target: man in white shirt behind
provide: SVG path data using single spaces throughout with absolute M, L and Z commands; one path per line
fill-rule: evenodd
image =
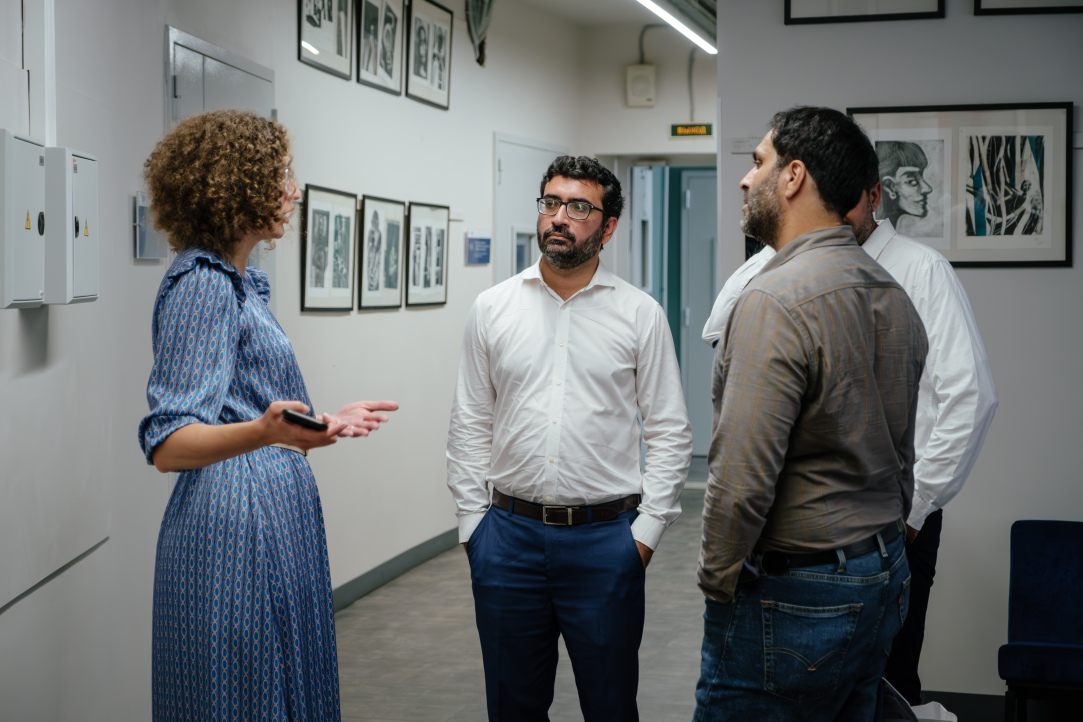
M 917 670 L 924 635 L 926 614 L 940 540 L 944 506 L 960 491 L 976 460 L 999 402 L 988 360 L 966 292 L 950 264 L 938 251 L 897 233 L 890 220 L 876 221 L 874 215 L 881 200 L 881 185 L 878 179 L 844 220 L 852 226 L 858 243 L 905 289 L 925 325 L 929 346 L 924 373 L 920 381 L 915 429 L 915 485 L 912 509 L 906 523 L 906 553 L 912 576 L 908 616 L 895 640 L 884 675 L 912 706 L 922 705 L 921 685 Z M 724 344 L 726 326 L 738 298 L 748 283 L 775 253 L 769 246 L 747 260 L 723 286 L 703 331 L 703 340 L 711 345 Z
M 679 499 L 691 459 L 691 436 L 670 329 L 659 303 L 599 265 L 599 252 L 613 235 L 623 206 L 619 180 L 594 158 L 561 156 L 553 162 L 542 181 L 538 227 L 540 263 L 479 295 L 467 319 L 448 440 L 448 483 L 457 506 L 460 541 L 467 546 L 483 658 L 489 719 L 519 722 L 546 721 L 554 692 L 558 636 L 563 636 L 571 659 L 585 722 L 637 720 L 638 652 L 644 620 L 644 571 L 665 530 L 680 514 Z M 640 471 L 640 412 L 647 451 L 644 471 Z

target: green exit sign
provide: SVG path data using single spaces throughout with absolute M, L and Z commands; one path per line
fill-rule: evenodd
M 713 137 L 713 124 L 708 123 L 704 124 L 671 124 L 670 129 L 670 136 L 674 138 L 693 137 Z

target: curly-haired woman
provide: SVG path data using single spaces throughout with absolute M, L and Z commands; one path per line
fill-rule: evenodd
M 153 711 L 155 720 L 338 720 L 340 716 L 334 620 L 324 526 L 318 490 L 306 457 L 307 450 L 335 443 L 339 436 L 368 436 L 398 405 L 392 402 L 356 402 L 322 418 L 329 428 L 317 432 L 284 420 L 284 408 L 307 413 L 311 405 L 291 345 L 266 305 L 270 289 L 265 273 L 244 263 L 257 243 L 280 238 L 299 193 L 290 176 L 289 140 L 284 127 L 250 113 L 222 110 L 188 118 L 161 140 L 144 165 L 157 226 L 167 233 L 177 256 L 162 282 L 155 302 L 152 333 L 154 360 L 147 391 L 150 412 L 139 425 L 139 440 L 148 460 L 160 471 L 182 471 L 165 510 L 156 555 L 153 625 Z

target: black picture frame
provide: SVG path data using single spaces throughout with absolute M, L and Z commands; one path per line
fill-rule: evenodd
M 351 193 L 309 184 L 305 186 L 302 214 L 300 280 L 302 312 L 349 312 L 353 310 L 357 237 L 357 195 Z
M 356 62 L 356 81 L 360 84 L 397 96 L 402 96 L 406 56 L 404 48 L 406 43 L 405 29 L 410 24 L 406 12 L 407 3 L 403 0 L 358 0 L 355 11 L 356 25 L 355 34 L 357 43 Z M 376 8 L 377 46 L 371 61 L 371 67 L 367 67 L 370 39 L 365 27 L 370 25 L 370 13 L 372 8 Z M 390 38 L 386 37 L 390 26 Z M 388 43 L 392 50 L 387 53 Z
M 974 15 L 1006 15 L 1039 14 L 1083 13 L 1083 0 L 1078 5 L 1066 6 L 1042 5 L 1024 0 L 1015 0 L 1019 3 L 1019 7 L 988 7 L 984 4 L 990 0 L 974 0 Z
M 450 9 L 432 0 L 411 0 L 405 62 L 406 76 L 405 80 L 407 97 L 427 105 L 444 110 L 449 109 L 454 14 Z M 446 39 L 446 48 L 435 42 L 442 37 Z M 422 37 L 426 43 L 418 42 Z
M 784 25 L 793 25 L 833 23 L 879 21 L 910 20 L 944 18 L 946 0 L 936 0 L 937 10 L 909 12 L 900 13 L 896 12 L 870 12 L 865 14 L 855 15 L 840 14 L 836 15 L 803 16 L 799 14 L 795 17 L 793 5 L 794 1 L 801 4 L 802 0 L 785 0 Z
M 404 287 L 407 307 L 438 306 L 446 304 L 447 300 L 449 246 L 450 242 L 450 208 L 446 206 L 411 202 L 408 207 L 407 226 L 408 233 L 403 245 L 406 257 Z
M 354 24 L 353 20 L 354 0 L 298 0 L 298 61 L 333 75 L 347 80 L 351 80 Z
M 409 230 L 406 202 L 374 196 L 362 195 L 359 220 L 357 227 L 360 234 L 358 239 L 359 247 L 357 270 L 358 300 L 358 310 L 397 308 L 403 305 L 405 273 L 404 242 Z M 388 292 L 393 283 L 398 293 Z M 371 225 L 376 215 L 377 227 Z
M 956 267 L 1071 267 L 1073 263 L 1072 242 L 1073 202 L 1073 104 L 1069 102 L 1039 103 L 947 105 L 848 108 L 846 112 L 866 130 L 875 145 L 887 142 L 931 148 L 939 141 L 939 159 L 943 184 L 940 190 L 944 238 L 932 242 L 899 226 L 897 231 L 934 247 Z M 935 202 L 929 200 L 935 187 L 921 197 L 926 214 L 932 216 Z M 876 217 L 899 211 L 885 208 L 887 193 Z M 923 178 L 918 187 L 924 187 L 927 166 L 916 171 Z M 934 163 L 924 149 L 918 160 Z M 886 192 L 887 175 L 880 178 Z M 927 215 L 913 216 L 924 221 Z

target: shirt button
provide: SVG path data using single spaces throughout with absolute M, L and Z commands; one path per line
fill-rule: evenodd
M 557 424 L 558 423 L 558 419 L 557 418 L 553 418 L 552 421 L 553 424 Z
M 548 458 L 548 462 L 550 463 L 554 463 L 555 461 L 555 457 L 552 457 L 552 456 Z
M 558 343 L 560 347 L 564 347 L 565 346 L 565 342 L 562 341 Z
M 558 379 L 555 383 L 556 386 L 560 386 L 561 385 L 561 381 L 559 380 Z
M 544 498 L 546 499 L 544 500 L 548 501 L 552 501 L 554 497 L 548 496 Z

